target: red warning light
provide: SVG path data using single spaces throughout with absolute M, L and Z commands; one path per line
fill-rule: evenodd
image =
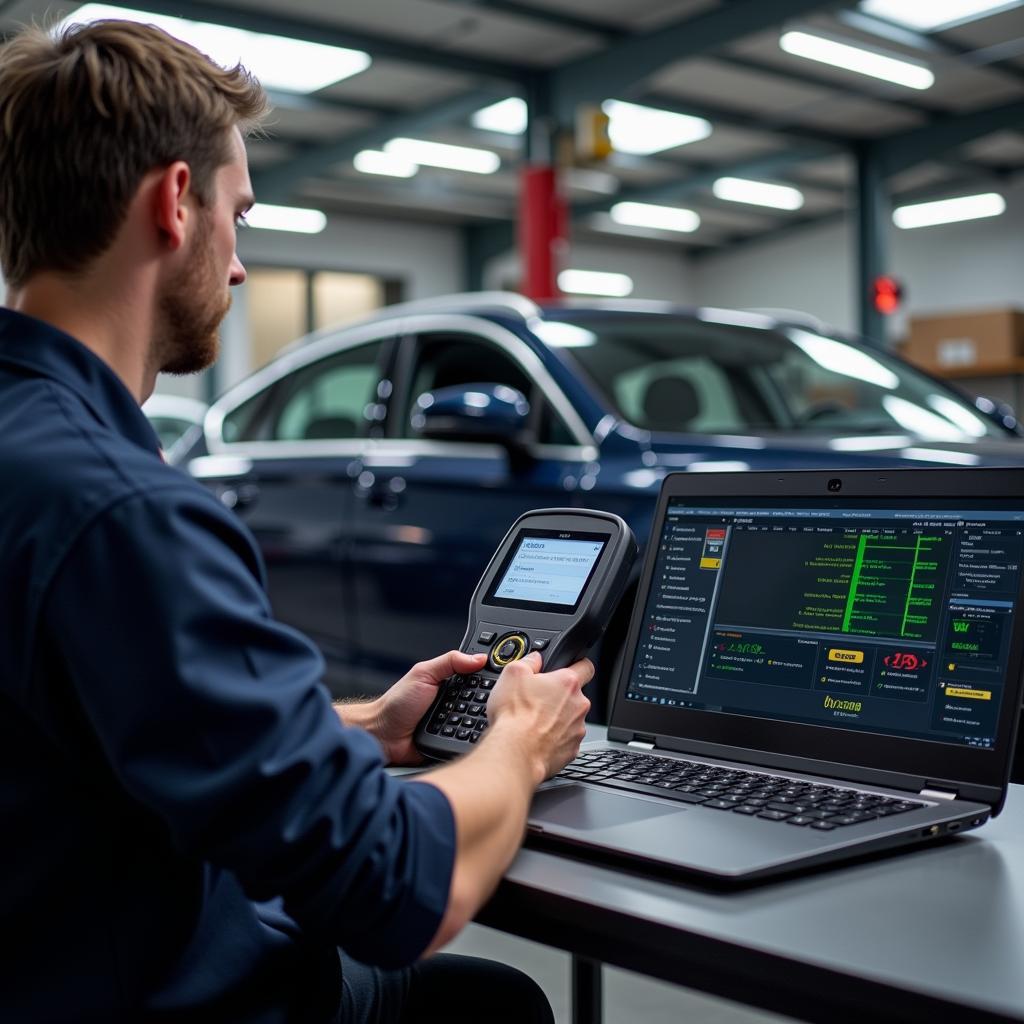
M 898 309 L 903 298 L 903 285 L 896 279 L 887 275 L 880 275 L 873 281 L 873 303 L 876 311 L 884 315 L 891 315 Z

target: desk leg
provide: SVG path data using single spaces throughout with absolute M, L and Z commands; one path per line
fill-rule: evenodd
M 572 1024 L 602 1024 L 602 966 L 600 962 L 579 956 L 573 954 L 571 967 L 572 981 Z

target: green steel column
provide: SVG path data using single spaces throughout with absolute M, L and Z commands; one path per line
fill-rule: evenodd
M 861 143 L 855 150 L 857 166 L 857 274 L 856 281 L 859 317 L 859 331 L 866 341 L 881 348 L 887 347 L 886 317 L 875 309 L 873 301 L 873 283 L 878 276 L 886 273 L 890 211 L 890 203 L 886 183 L 878 156 L 870 143 Z

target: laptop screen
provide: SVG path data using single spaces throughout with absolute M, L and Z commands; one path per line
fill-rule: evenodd
M 717 506 L 672 497 L 666 509 L 632 665 L 624 689 L 625 701 L 762 718 L 980 748 L 993 748 L 1005 686 L 1024 555 L 1024 512 L 963 504 L 925 511 L 904 501 L 853 502 L 850 508 L 793 499 Z

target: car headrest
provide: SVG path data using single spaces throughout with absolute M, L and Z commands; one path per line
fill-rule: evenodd
M 648 387 L 643 397 L 643 410 L 647 427 L 652 430 L 677 431 L 683 429 L 698 416 L 701 410 L 699 397 L 696 389 L 690 381 L 677 376 L 656 378 Z

